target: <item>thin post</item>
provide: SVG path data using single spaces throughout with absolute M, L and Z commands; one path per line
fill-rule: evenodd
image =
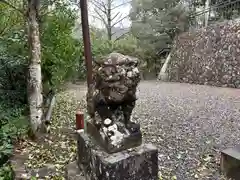
M 92 58 L 91 47 L 89 31 L 88 13 L 87 5 L 87 1 L 85 0 L 80 0 L 81 18 L 82 25 L 82 29 L 84 45 L 84 53 L 86 66 L 87 74 L 87 81 L 88 89 L 92 82 Z

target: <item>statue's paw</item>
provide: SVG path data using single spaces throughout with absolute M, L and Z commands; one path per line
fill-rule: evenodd
M 140 131 L 140 124 L 139 124 L 132 122 L 128 122 L 130 123 L 126 124 L 126 127 L 131 133 L 135 133 Z

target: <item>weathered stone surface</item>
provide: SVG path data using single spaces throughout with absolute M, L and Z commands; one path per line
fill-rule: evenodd
M 106 152 L 109 153 L 114 153 L 119 152 L 123 150 L 124 150 L 141 145 L 142 141 L 142 133 L 138 131 L 134 133 L 129 134 L 129 135 L 123 138 L 123 142 L 119 145 L 121 146 L 115 146 L 110 142 L 108 142 L 108 139 L 102 137 L 100 133 L 96 127 L 91 123 L 93 122 L 87 122 L 87 133 L 95 139 L 101 147 L 103 147 Z
M 181 34 L 176 40 L 174 45 L 172 57 L 168 67 L 169 80 L 173 81 L 217 86 L 237 88 L 240 88 L 240 45 L 239 41 L 240 37 L 240 20 L 231 20 L 212 25 L 211 25 L 205 29 L 205 28 L 200 29 L 193 32 L 189 32 Z
M 221 171 L 229 178 L 235 179 L 238 180 L 240 176 L 240 145 L 237 145 L 237 146 L 233 148 L 229 148 L 221 152 L 221 161 L 220 165 L 221 167 Z
M 113 154 L 109 154 L 102 150 L 101 147 L 94 143 L 87 134 L 83 132 L 80 132 L 77 134 L 78 138 L 78 164 L 80 168 L 84 171 L 84 175 L 87 180 L 158 180 L 158 151 L 153 145 L 149 144 L 142 144 L 141 146 Z
M 139 124 L 132 122 L 131 115 L 137 99 L 136 94 L 138 85 L 140 81 L 140 73 L 138 67 L 139 62 L 137 58 L 132 57 L 117 53 L 112 53 L 107 56 L 95 61 L 93 72 L 93 82 L 88 90 L 87 97 L 87 110 L 90 117 L 91 125 L 96 126 L 88 128 L 88 132 L 95 140 L 100 145 L 104 145 L 104 147 L 109 152 L 115 152 L 120 151 L 123 149 L 132 148 L 139 144 L 142 138 Z
M 115 121 L 120 121 L 125 124 L 129 123 L 132 110 L 135 106 L 136 96 L 136 89 L 140 81 L 140 73 L 138 69 L 139 60 L 136 58 L 128 56 L 118 53 L 112 53 L 107 56 L 95 61 L 94 65 L 93 76 L 93 83 L 89 90 L 87 94 L 87 107 L 88 113 L 93 120 L 97 124 L 102 124 L 106 117 Z M 123 114 L 123 118 L 119 116 Z M 119 114 L 115 113 L 121 113 Z

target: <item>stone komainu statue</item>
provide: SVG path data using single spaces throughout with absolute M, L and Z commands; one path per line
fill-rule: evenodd
M 111 54 L 98 61 L 94 62 L 93 79 L 93 83 L 89 90 L 87 97 L 88 113 L 93 120 L 96 126 L 101 127 L 106 119 L 110 119 L 111 121 L 123 123 L 128 130 L 131 126 L 131 122 L 130 119 L 132 111 L 135 106 L 136 97 L 136 93 L 137 87 L 140 81 L 140 74 L 138 68 L 139 59 L 132 57 L 123 55 L 119 53 L 111 53 Z

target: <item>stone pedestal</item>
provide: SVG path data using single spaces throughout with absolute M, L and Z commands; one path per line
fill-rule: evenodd
M 236 147 L 226 149 L 221 152 L 221 163 L 220 161 L 221 171 L 229 178 L 238 180 L 240 177 L 240 145 L 234 146 Z
M 83 170 L 86 180 L 158 180 L 158 153 L 157 148 L 150 144 L 143 144 L 137 147 L 120 152 L 109 154 L 102 149 L 95 143 L 93 141 L 87 134 L 82 131 L 77 131 L 78 149 L 78 164 L 79 168 Z

